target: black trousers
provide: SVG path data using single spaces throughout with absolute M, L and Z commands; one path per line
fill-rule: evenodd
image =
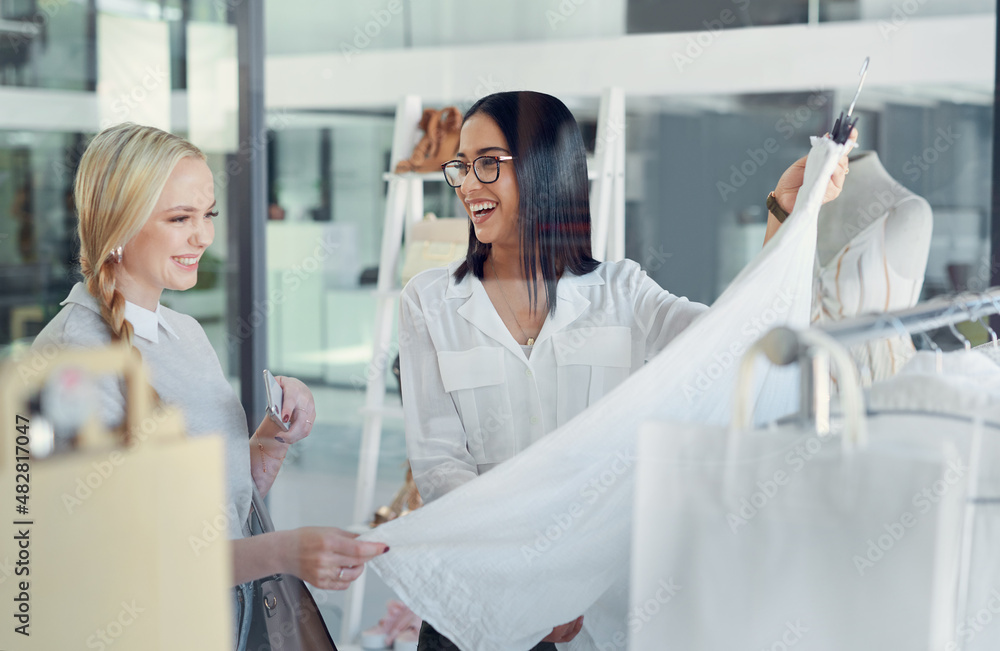
M 431 626 L 427 622 L 423 622 L 419 634 L 418 651 L 458 651 L 458 647 L 449 640 L 439 633 Z M 530 651 L 556 651 L 556 647 L 553 643 L 545 642 L 541 642 Z

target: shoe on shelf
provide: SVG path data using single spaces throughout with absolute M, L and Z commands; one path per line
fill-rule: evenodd
M 399 162 L 395 169 L 395 173 L 404 173 L 417 171 L 417 167 L 423 164 L 430 157 L 435 156 L 439 130 L 441 122 L 439 110 L 427 108 L 423 112 L 418 127 L 424 134 L 415 147 L 410 158 Z
M 402 516 L 422 506 L 422 500 L 413 478 L 412 470 L 407 462 L 406 466 L 407 470 L 405 483 L 395 495 L 390 505 L 377 507 L 371 526 L 374 527 Z
M 415 166 L 415 171 L 422 172 L 433 172 L 440 171 L 441 165 L 453 159 L 458 151 L 462 119 L 462 113 L 454 106 L 441 109 L 438 119 L 439 123 L 437 127 L 434 153 Z

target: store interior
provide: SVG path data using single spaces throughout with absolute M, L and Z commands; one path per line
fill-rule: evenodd
M 242 46 L 241 3 L 221 0 L 4 0 L 0 13 L 0 360 L 25 352 L 80 277 L 72 189 L 75 170 L 87 142 L 103 127 L 129 119 L 184 135 L 206 152 L 215 180 L 220 216 L 194 290 L 164 293 L 162 304 L 199 320 L 238 395 L 256 391 L 247 413 L 259 413 L 264 400 L 258 368 L 243 368 L 244 346 L 253 339 L 273 373 L 303 379 L 315 395 L 318 418 L 310 436 L 293 447 L 268 501 L 277 528 L 324 525 L 364 530 L 357 511 L 390 503 L 406 477 L 406 453 L 399 384 L 391 368 L 398 348 L 394 313 L 388 341 L 378 330 L 381 282 L 399 286 L 402 254 L 386 259 L 384 239 L 394 140 L 398 135 L 408 97 L 420 107 L 467 109 L 478 99 L 493 92 L 530 89 L 556 95 L 578 120 L 592 164 L 601 147 L 624 138 L 623 185 L 624 255 L 670 292 L 710 305 L 761 249 L 768 213 L 764 202 L 783 170 L 810 151 L 809 137 L 826 134 L 856 93 L 860 63 L 870 56 L 867 80 L 856 106 L 860 151 L 875 152 L 888 175 L 930 204 L 933 232 L 919 301 L 995 286 L 1000 273 L 992 246 L 995 75 L 996 3 L 985 0 L 712 0 L 708 2 L 660 2 L 652 0 L 550 0 L 413 2 L 409 0 L 318 3 L 301 0 L 263 2 L 263 39 Z M 395 593 L 370 572 L 362 593 L 311 590 L 339 647 L 351 649 L 358 629 L 375 626 Z M 244 215 L 236 156 L 241 149 L 266 170 L 266 210 Z M 453 190 L 437 177 L 424 179 L 412 213 L 465 216 Z M 264 280 L 251 306 L 242 298 L 251 275 L 236 247 L 251 220 L 264 221 L 262 257 L 252 261 Z M 238 81 L 249 57 L 263 64 L 263 96 L 251 96 Z M 624 121 L 602 126 L 605 94 L 614 87 L 624 97 Z M 952 350 L 964 345 L 945 327 L 914 345 Z M 244 112 L 262 107 L 263 133 L 246 133 Z M 957 326 L 975 345 L 990 340 L 978 323 Z M 371 384 L 384 386 L 384 408 L 372 422 Z

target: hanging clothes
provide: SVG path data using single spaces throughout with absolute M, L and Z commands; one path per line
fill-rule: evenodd
M 969 651 L 992 651 L 1000 647 L 1000 620 L 1000 598 L 1000 559 L 995 552 L 1000 533 L 1000 466 L 995 462 L 1000 456 L 1000 366 L 996 361 L 997 347 L 989 344 L 970 351 L 939 353 L 921 351 L 892 379 L 874 384 L 869 391 L 867 400 L 871 418 L 891 418 L 899 430 L 910 433 L 928 431 L 947 432 L 954 443 L 964 450 L 969 460 L 970 492 L 967 498 L 963 554 L 958 584 L 955 588 L 958 604 L 954 625 L 946 642 L 936 648 Z M 977 430 L 976 421 L 984 425 Z
M 583 629 L 567 649 L 613 648 L 627 624 L 628 577 L 636 431 L 641 423 L 653 417 L 715 423 L 727 422 L 738 359 L 766 330 L 779 325 L 804 328 L 809 322 L 817 216 L 830 177 L 846 148 L 827 139 L 814 138 L 796 208 L 780 230 L 706 313 L 647 364 L 595 404 L 518 455 L 415 512 L 361 537 L 388 543 L 393 552 L 369 563 L 412 610 L 462 649 L 482 651 L 529 649 L 557 626 L 585 614 Z M 793 411 L 798 398 L 793 376 L 761 361 L 755 412 L 764 421 Z

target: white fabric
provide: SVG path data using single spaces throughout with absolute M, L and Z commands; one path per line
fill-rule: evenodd
M 1000 558 L 995 551 L 1000 532 L 1000 466 L 995 462 L 1000 456 L 1000 367 L 986 353 L 994 353 L 993 347 L 976 350 L 951 352 L 941 355 L 939 373 L 937 354 L 921 351 L 893 379 L 874 384 L 868 394 L 869 410 L 893 419 L 897 428 L 909 434 L 926 432 L 947 433 L 961 449 L 968 450 L 973 480 L 967 514 L 971 524 L 965 532 L 969 537 L 967 550 L 968 565 L 964 570 L 969 582 L 959 592 L 961 610 L 947 644 L 939 647 L 948 651 L 992 651 L 1000 647 L 1000 617 Z M 986 424 L 982 431 L 977 460 L 972 454 L 975 427 L 969 420 L 980 417 Z M 913 413 L 907 421 L 893 413 Z M 952 417 L 951 421 L 927 413 Z
M 727 420 L 738 357 L 767 329 L 776 325 L 807 326 L 809 319 L 817 215 L 829 178 L 845 148 L 825 139 L 814 139 L 796 209 L 777 234 L 705 314 L 672 341 L 657 357 L 589 409 L 499 467 L 403 518 L 386 524 L 362 537 L 387 542 L 393 551 L 369 563 L 409 606 L 460 648 L 479 651 L 529 649 L 554 627 L 585 613 L 584 627 L 569 649 L 615 648 L 614 638 L 627 627 L 628 563 L 636 428 L 651 417 L 722 423 Z M 770 370 L 755 411 L 762 419 L 787 413 L 796 391 Z
M 640 434 L 634 523 L 631 612 L 648 620 L 632 627 L 629 650 L 658 651 L 665 648 L 710 650 L 796 648 L 824 651 L 851 649 L 942 649 L 954 630 L 954 595 L 969 468 L 941 426 L 914 431 L 914 416 L 868 423 L 868 444 L 849 453 L 842 450 L 840 436 L 819 437 L 797 426 L 741 433 L 730 447 L 728 428 L 668 423 L 648 424 Z M 661 604 L 655 594 L 664 579 L 678 588 Z
M 615 263 L 606 262 L 584 277 L 568 273 L 558 282 L 556 312 L 548 316 L 528 356 L 506 328 L 479 279 L 470 273 L 458 284 L 452 274 L 460 263 L 419 273 L 402 292 L 400 315 L 400 370 L 408 455 L 418 489 L 428 503 L 515 455 L 594 404 L 652 358 L 708 308 L 661 289 L 633 260 Z
M 984 355 L 994 362 L 1000 365 L 1000 342 L 991 342 L 974 347 L 974 350 Z

